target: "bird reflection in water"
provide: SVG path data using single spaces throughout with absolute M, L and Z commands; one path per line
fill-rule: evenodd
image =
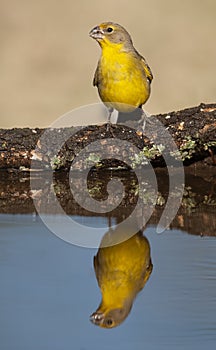
M 104 328 L 112 328 L 121 324 L 127 317 L 132 307 L 134 300 L 138 293 L 142 290 L 150 276 L 153 268 L 150 255 L 150 246 L 146 237 L 139 231 L 127 240 L 122 241 L 129 232 L 131 228 L 127 227 L 121 228 L 118 227 L 114 230 L 109 230 L 103 237 L 99 248 L 97 254 L 94 258 L 94 268 L 99 287 L 101 291 L 102 297 L 101 303 L 97 309 L 89 318 L 94 324 Z M 115 244 L 117 241 L 122 243 Z

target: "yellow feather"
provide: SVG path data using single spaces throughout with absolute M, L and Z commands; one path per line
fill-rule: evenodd
M 101 99 L 108 108 L 114 108 L 121 112 L 131 112 L 145 103 L 149 97 L 150 93 L 150 84 L 153 77 L 150 69 L 145 60 L 134 48 L 130 37 L 126 30 L 119 25 L 111 22 L 106 22 L 93 29 L 90 35 L 98 41 L 102 50 L 100 59 L 95 73 L 94 84 L 98 87 L 98 91 Z M 111 33 L 107 30 L 111 28 Z

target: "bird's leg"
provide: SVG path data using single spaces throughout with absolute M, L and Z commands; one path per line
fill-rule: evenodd
M 108 112 L 107 127 L 107 131 L 109 131 L 111 122 L 111 116 L 113 112 L 113 108 L 111 107 L 108 108 Z
M 140 122 L 143 134 L 146 126 L 146 124 L 147 122 L 151 124 L 153 122 L 150 120 L 150 116 L 152 116 L 147 112 L 142 109 L 141 121 Z

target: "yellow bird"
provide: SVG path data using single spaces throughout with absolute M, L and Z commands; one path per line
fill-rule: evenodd
M 123 113 L 130 113 L 139 108 L 146 102 L 150 95 L 150 87 L 153 76 L 151 70 L 146 61 L 137 51 L 134 47 L 132 40 L 129 34 L 121 25 L 111 22 L 104 22 L 90 31 L 89 35 L 98 42 L 102 50 L 100 58 L 94 76 L 93 85 L 97 86 L 100 98 L 108 109 L 109 110 L 108 123 L 110 123 L 110 120 L 113 109 Z
M 141 291 L 150 276 L 153 267 L 150 255 L 150 246 L 148 241 L 143 235 L 141 231 L 139 231 L 134 235 L 121 243 L 115 244 L 117 238 L 121 237 L 125 238 L 125 232 L 121 229 L 118 228 L 113 231 L 111 230 L 106 233 L 102 240 L 97 254 L 94 258 L 94 268 L 99 287 L 101 288 L 102 299 L 100 304 L 96 311 L 90 316 L 90 320 L 96 325 L 106 328 L 113 328 L 123 322 L 128 315 L 132 307 L 135 298 L 139 291 Z

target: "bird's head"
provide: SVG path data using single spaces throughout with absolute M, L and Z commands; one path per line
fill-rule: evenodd
M 120 25 L 116 23 L 110 22 L 105 22 L 95 27 L 90 31 L 89 35 L 99 43 L 101 47 L 108 46 L 119 45 L 130 48 L 133 44 L 130 36 L 128 32 Z
M 103 328 L 113 328 L 117 326 L 123 322 L 128 315 L 131 309 L 133 303 L 129 303 L 129 304 L 119 308 L 109 309 L 104 310 L 104 311 L 99 307 L 97 311 L 93 313 L 90 317 L 90 321 L 94 324 Z

